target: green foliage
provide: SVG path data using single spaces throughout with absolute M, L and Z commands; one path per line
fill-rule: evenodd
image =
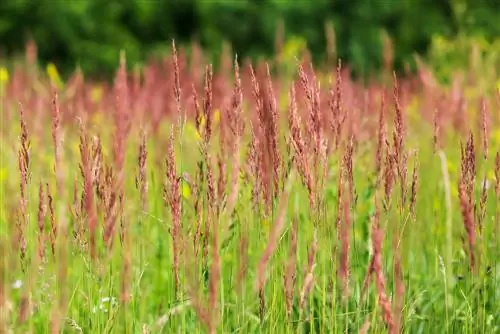
M 382 63 L 382 50 L 381 33 L 386 30 L 394 41 L 395 67 L 400 68 L 406 63 L 413 63 L 413 52 L 425 53 L 434 35 L 452 37 L 459 31 L 469 34 L 481 34 L 488 41 L 500 35 L 500 24 L 495 15 L 500 9 L 497 1 L 439 1 L 425 0 L 416 2 L 404 1 L 328 0 L 287 2 L 274 0 L 214 1 L 177 0 L 173 1 L 107 0 L 46 2 L 21 0 L 5 0 L 0 3 L 0 36 L 4 53 L 11 55 L 22 51 L 27 38 L 32 38 L 37 42 L 42 63 L 52 59 L 65 74 L 73 70 L 78 63 L 85 73 L 110 76 L 116 67 L 120 50 L 124 48 L 131 63 L 143 60 L 160 50 L 166 51 L 172 37 L 181 43 L 197 39 L 208 51 L 211 56 L 219 55 L 223 41 L 229 41 L 240 56 L 256 57 L 273 54 L 277 24 L 282 19 L 284 23 L 286 36 L 300 36 L 306 41 L 315 61 L 323 60 L 326 46 L 324 30 L 325 22 L 333 22 L 336 34 L 338 56 L 349 62 L 357 73 L 363 74 L 379 68 Z
M 497 84 L 500 88 L 499 72 L 500 66 L 500 39 L 490 42 L 482 36 L 476 37 L 469 37 L 464 35 L 460 35 L 454 39 L 448 39 L 438 36 L 433 37 L 429 54 L 429 62 L 433 68 L 433 72 L 439 80 L 446 82 L 452 80 L 454 74 L 469 68 L 474 73 L 481 73 L 482 78 L 481 83 Z

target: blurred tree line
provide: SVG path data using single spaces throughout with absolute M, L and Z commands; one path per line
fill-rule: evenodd
M 210 55 L 216 57 L 221 51 L 223 42 L 227 40 L 232 46 L 232 50 L 242 57 L 268 56 L 274 54 L 277 29 L 282 21 L 285 40 L 296 35 L 304 39 L 315 61 L 325 60 L 327 41 L 325 23 L 330 23 L 334 27 L 337 56 L 350 63 L 353 69 L 360 73 L 366 73 L 379 68 L 383 65 L 384 32 L 389 35 L 394 47 L 394 66 L 401 69 L 405 64 L 412 64 L 414 53 L 426 54 L 433 36 L 442 36 L 450 38 L 460 33 L 479 35 L 488 41 L 500 37 L 500 0 L 340 0 L 289 1 L 277 0 L 212 0 L 208 1 L 184 0 L 154 1 L 132 0 L 81 0 L 67 1 L 1 0 L 0 5 L 0 55 L 13 56 L 23 51 L 26 40 L 32 38 L 38 45 L 39 58 L 42 62 L 53 61 L 64 74 L 73 70 L 77 63 L 86 74 L 111 75 L 116 68 L 120 50 L 124 49 L 131 63 L 142 62 L 152 55 L 168 51 L 171 39 L 175 38 L 177 42 L 189 44 L 195 38 Z

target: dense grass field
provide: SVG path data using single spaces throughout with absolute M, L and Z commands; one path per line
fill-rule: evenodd
M 497 236 L 500 225 L 500 92 L 495 83 L 483 82 L 479 72 L 457 76 L 450 87 L 440 85 L 423 65 L 417 75 L 394 76 L 389 72 L 365 85 L 350 78 L 348 66 L 337 65 L 314 68 L 306 61 L 297 63 L 292 74 L 276 66 L 234 62 L 227 56 L 217 70 L 180 50 L 162 61 L 148 63 L 142 71 L 126 71 L 124 56 L 113 85 L 88 80 L 78 71 L 65 83 L 52 65 L 45 74 L 30 59 L 11 69 L 0 68 L 1 123 L 0 180 L 0 333 L 500 333 L 500 248 Z

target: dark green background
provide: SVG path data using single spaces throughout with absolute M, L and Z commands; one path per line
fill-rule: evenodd
M 0 51 L 5 56 L 12 56 L 23 51 L 26 40 L 31 37 L 38 43 L 40 62 L 53 61 L 65 74 L 73 70 L 78 63 L 86 74 L 112 75 L 117 65 L 119 50 L 125 49 L 130 64 L 146 60 L 149 56 L 168 51 L 171 38 L 175 38 L 178 43 L 189 43 L 195 37 L 215 60 L 221 49 L 222 41 L 229 41 L 238 55 L 255 57 L 273 55 L 276 26 L 281 18 L 285 24 L 285 36 L 298 35 L 306 39 L 315 61 L 323 61 L 326 47 L 324 29 L 326 20 L 333 22 L 337 37 L 337 51 L 339 56 L 350 64 L 360 74 L 380 68 L 382 61 L 381 31 L 387 30 L 395 44 L 395 66 L 400 69 L 406 61 L 411 64 L 413 53 L 425 54 L 433 35 L 452 37 L 460 32 L 471 35 L 479 34 L 490 40 L 500 35 L 500 0 L 332 0 L 291 1 L 265 0 L 202 1 L 186 0 L 156 1 L 122 0 L 62 0 L 42 1 L 2 0 L 0 4 Z

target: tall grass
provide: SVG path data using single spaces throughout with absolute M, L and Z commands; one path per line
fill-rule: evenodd
M 172 43 L 172 56 L 146 64 L 141 72 L 128 72 L 124 54 L 113 85 L 89 81 L 79 71 L 62 87 L 32 66 L 23 63 L 11 70 L 10 80 L 0 83 L 1 106 L 0 227 L 0 332 L 168 333 L 172 332 L 327 333 L 433 332 L 493 333 L 499 330 L 499 244 L 497 239 L 500 217 L 500 92 L 486 81 L 480 91 L 473 81 L 455 81 L 451 90 L 437 85 L 423 66 L 418 76 L 391 77 L 389 54 L 383 81 L 364 85 L 352 80 L 349 69 L 340 62 L 334 71 L 299 60 L 293 77 L 278 71 L 279 63 L 252 63 L 226 55 L 217 71 L 196 52 L 189 57 Z

